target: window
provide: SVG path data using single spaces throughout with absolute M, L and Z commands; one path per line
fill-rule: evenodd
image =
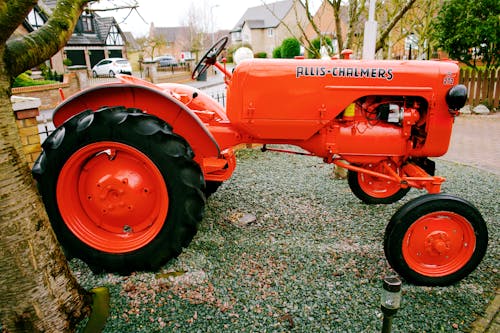
M 269 38 L 275 37 L 274 36 L 274 28 L 268 28 L 267 30 L 267 34 Z
M 44 21 L 39 12 L 37 8 L 36 7 L 29 13 L 27 18 L 29 23 L 33 28 L 35 30 L 36 30 L 41 27 L 44 23 Z
M 80 16 L 78 24 L 80 29 L 79 29 L 81 33 L 92 33 L 94 32 L 93 23 L 93 16 L 88 14 L 85 14 L 85 13 Z
M 107 37 L 106 42 L 107 45 L 124 45 L 123 40 L 116 26 L 112 26 Z
M 237 32 L 232 32 L 231 34 L 232 40 L 233 42 L 237 42 L 242 40 L 241 33 L 240 31 L 235 31 Z

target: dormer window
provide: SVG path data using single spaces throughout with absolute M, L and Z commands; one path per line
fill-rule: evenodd
M 93 20 L 93 16 L 90 14 L 86 14 L 84 13 L 80 16 L 78 24 L 80 29 L 79 29 L 81 33 L 93 33 L 94 31 Z
M 33 30 L 36 30 L 43 26 L 45 22 L 39 12 L 36 6 L 28 15 L 27 19 L 29 23 L 33 28 Z

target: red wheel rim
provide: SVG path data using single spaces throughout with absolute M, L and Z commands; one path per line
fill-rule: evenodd
M 127 145 L 115 142 L 99 142 L 85 146 L 74 153 L 65 164 L 58 178 L 56 194 L 59 210 L 64 221 L 73 234 L 90 247 L 107 253 L 123 253 L 133 251 L 150 243 L 162 229 L 168 212 L 169 200 L 167 188 L 162 175 L 154 163 L 145 155 L 136 149 Z
M 401 188 L 399 182 L 381 178 L 364 173 L 360 172 L 358 174 L 358 181 L 359 185 L 363 192 L 372 197 L 381 199 L 390 197 L 398 192 Z M 370 165 L 366 168 L 381 173 L 386 173 L 382 165 L 374 167 Z M 391 165 L 390 165 L 397 173 L 399 170 Z
M 423 216 L 413 223 L 404 235 L 402 247 L 402 253 L 405 261 L 411 269 L 420 274 L 431 277 L 441 277 L 454 273 L 463 267 L 471 258 L 475 249 L 476 241 L 474 230 L 469 221 L 462 216 L 451 212 L 444 211 L 427 214 Z

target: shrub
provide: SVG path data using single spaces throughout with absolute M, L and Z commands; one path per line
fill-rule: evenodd
M 308 58 L 319 58 L 320 56 L 321 42 L 321 38 L 319 37 L 311 41 L 312 50 L 308 50 Z M 332 41 L 329 37 L 323 37 L 323 45 L 325 45 L 333 50 Z
M 259 52 L 255 54 L 254 57 L 255 58 L 267 58 L 267 53 L 265 52 Z
M 275 58 L 281 58 L 281 46 L 279 46 L 275 48 L 272 53 L 272 57 Z
M 66 66 L 68 66 L 68 67 L 72 65 L 72 60 L 68 58 L 67 58 L 63 60 L 63 64 Z
M 281 47 L 281 57 L 284 58 L 293 58 L 296 56 L 300 55 L 300 42 L 295 38 L 288 38 L 284 40 L 283 41 Z
M 49 80 L 34 80 L 25 72 L 16 77 L 13 83 L 13 87 L 22 87 L 31 86 L 44 85 L 49 84 L 58 83 L 57 81 Z

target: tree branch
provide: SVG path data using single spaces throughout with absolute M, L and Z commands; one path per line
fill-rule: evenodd
M 91 0 L 85 0 L 63 1 L 59 0 L 51 16 L 46 24 L 39 29 L 31 33 L 20 38 L 12 39 L 7 41 L 5 53 L 6 69 L 13 78 L 28 69 L 40 64 L 45 60 L 51 57 L 64 47 L 71 36 L 75 26 L 83 9 Z
M 0 11 L 0 25 L 2 28 L 0 34 L 0 42 L 1 44 L 5 43 L 15 30 L 21 25 L 25 18 L 36 4 L 37 4 L 37 0 L 22 0 L 18 1 L 12 1 L 7 5 L 3 5 L 4 8 Z
M 386 39 L 388 38 L 389 34 L 394 27 L 400 20 L 405 14 L 407 11 L 411 9 L 416 0 L 408 0 L 408 1 L 402 9 L 396 14 L 383 32 L 381 33 L 379 38 L 376 44 L 376 52 L 377 52 L 381 49 L 382 49 Z
M 108 8 L 101 8 L 103 9 L 98 8 L 86 9 L 86 11 L 91 12 L 102 12 L 118 10 L 123 9 L 136 9 L 140 6 L 138 5 L 125 5 L 127 6 L 123 6 Z

